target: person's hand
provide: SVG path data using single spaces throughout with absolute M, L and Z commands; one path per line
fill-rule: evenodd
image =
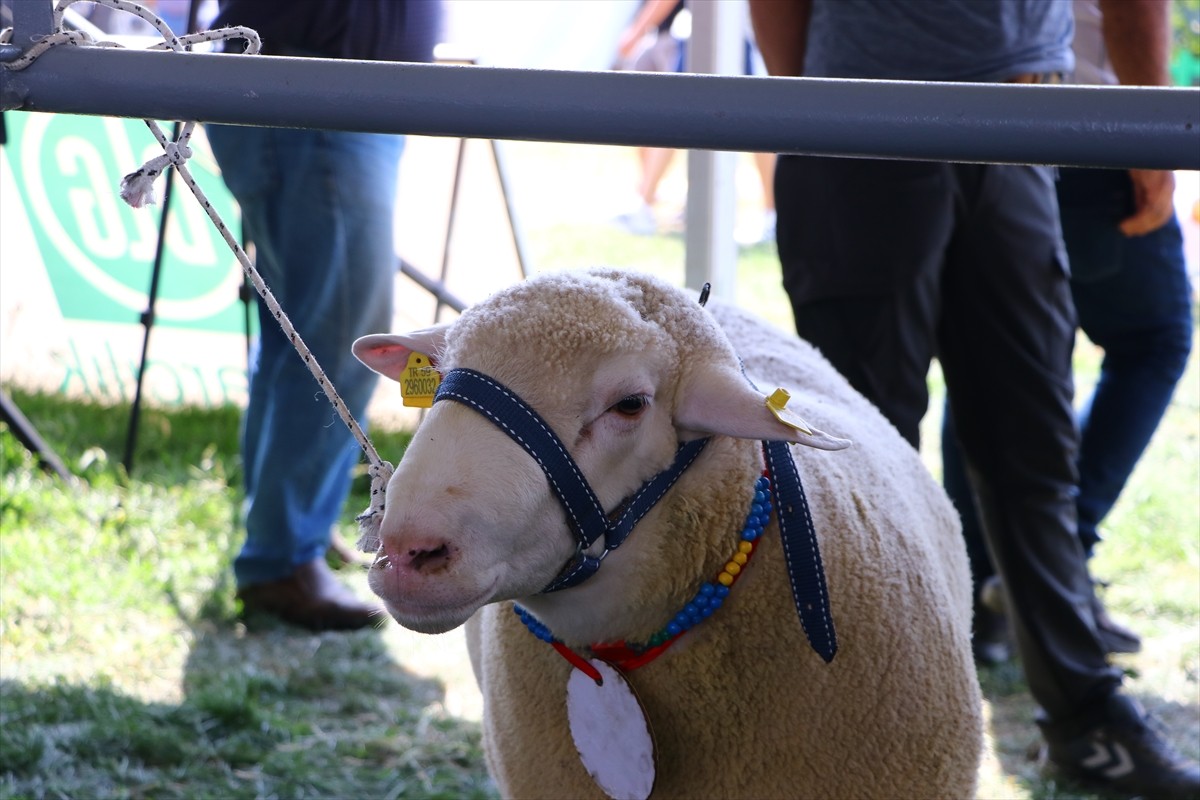
M 1156 230 L 1168 222 L 1174 212 L 1173 202 L 1175 183 L 1173 172 L 1166 170 L 1129 170 L 1134 192 L 1134 213 L 1120 222 L 1118 227 L 1125 236 L 1141 236 Z

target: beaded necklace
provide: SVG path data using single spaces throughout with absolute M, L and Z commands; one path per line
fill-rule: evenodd
M 719 609 L 746 566 L 771 515 L 770 480 L 765 474 L 756 480 L 754 497 L 735 551 L 715 580 L 702 584 L 694 597 L 661 629 L 642 644 L 619 642 L 592 645 L 590 649 L 594 656 L 615 665 L 627 672 L 649 663 L 689 630 Z M 550 644 L 572 665 L 586 674 L 599 685 L 603 683 L 600 673 L 585 659 L 558 640 L 548 628 L 519 605 L 514 605 L 514 611 L 530 632 L 539 639 Z

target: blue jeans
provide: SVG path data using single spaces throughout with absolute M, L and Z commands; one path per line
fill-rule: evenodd
M 1132 210 L 1132 186 L 1125 171 L 1064 169 L 1060 175 L 1059 192 L 1063 229 L 1072 268 L 1072 290 L 1082 331 L 1105 352 L 1097 385 L 1081 412 L 1080 481 L 1078 501 L 1079 535 L 1089 556 L 1100 539 L 1096 527 L 1112 508 L 1164 414 L 1189 359 L 1193 330 L 1191 295 L 1179 225 L 1174 215 L 1165 226 L 1142 237 L 1124 237 L 1115 224 Z
M 1124 170 L 1062 169 L 1057 187 L 1064 238 L 1071 265 L 1071 288 L 1081 329 L 1104 351 L 1099 380 L 1080 414 L 1081 441 L 1078 458 L 1079 484 L 1076 500 L 1079 538 L 1088 557 L 1100 540 L 1097 527 L 1114 505 L 1158 425 L 1187 364 L 1193 336 L 1191 294 L 1178 221 L 1174 217 L 1163 227 L 1142 237 L 1125 237 L 1116 224 L 1132 211 L 1132 185 Z M 993 575 L 957 443 L 948 403 L 942 431 L 944 486 L 960 512 L 972 568 L 977 584 Z
M 403 146 L 402 136 L 210 125 L 206 131 L 225 181 L 241 207 L 244 233 L 254 243 L 256 268 L 360 425 L 378 377 L 352 357 L 350 346 L 359 335 L 388 330 L 391 322 L 393 283 L 398 263 L 393 244 L 393 223 L 398 165 Z M 246 540 L 233 566 L 239 588 L 286 577 L 300 565 L 323 556 L 349 490 L 353 468 L 360 456 L 359 447 L 264 303 L 259 303 L 260 339 L 252 346 L 248 404 L 242 424 Z

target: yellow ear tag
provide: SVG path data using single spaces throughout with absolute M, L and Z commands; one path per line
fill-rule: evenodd
M 409 407 L 428 408 L 432 407 L 435 394 L 440 384 L 441 375 L 432 365 L 429 356 L 413 351 L 408 358 L 406 366 L 399 378 L 403 405 Z
M 790 399 L 789 391 L 778 387 L 773 393 L 766 398 L 766 406 L 779 421 L 785 425 L 813 436 L 813 432 L 805 421 L 798 415 L 786 409 L 786 405 Z

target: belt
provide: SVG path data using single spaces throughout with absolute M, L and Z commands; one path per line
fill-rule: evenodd
M 1046 72 L 1044 73 L 1022 73 L 1008 78 L 1005 82 L 1011 83 L 1028 84 L 1062 84 L 1064 76 L 1061 72 Z

